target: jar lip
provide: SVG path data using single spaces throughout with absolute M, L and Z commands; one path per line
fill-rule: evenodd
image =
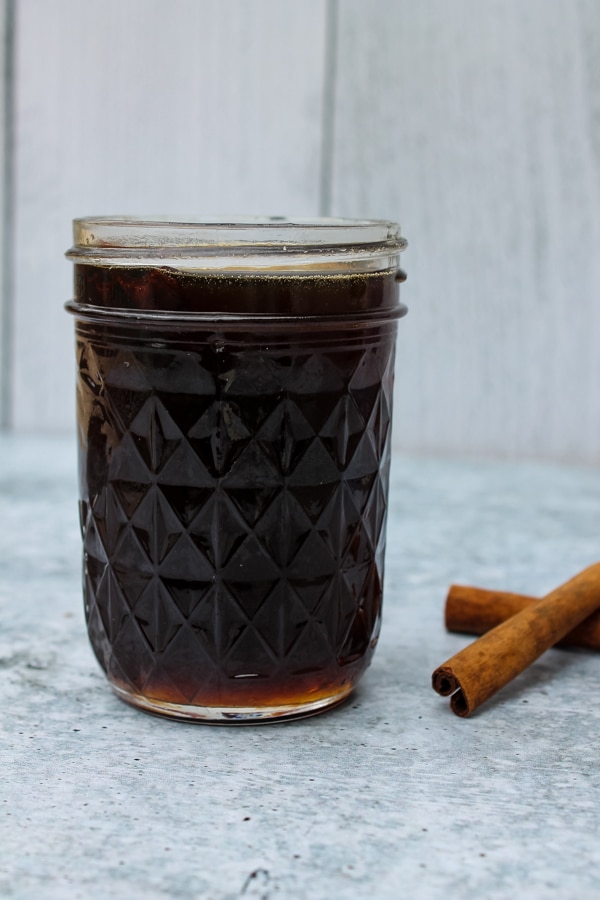
M 214 254 L 219 251 L 236 252 L 247 252 L 250 246 L 256 249 L 262 247 L 270 251 L 293 252 L 302 249 L 366 248 L 384 244 L 388 251 L 404 249 L 406 242 L 400 235 L 400 228 L 396 223 L 384 220 L 352 219 L 325 217 L 286 217 L 280 216 L 211 218 L 203 219 L 192 216 L 167 217 L 163 216 L 90 216 L 73 219 L 74 246 L 66 253 L 72 259 L 88 255 L 92 249 L 137 252 L 146 250 L 157 251 L 191 251 Z

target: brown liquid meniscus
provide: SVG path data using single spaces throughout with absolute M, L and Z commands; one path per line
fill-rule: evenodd
M 133 704 L 172 715 L 227 720 L 313 711 L 346 697 L 370 661 L 380 628 L 388 478 L 395 322 L 383 315 L 374 323 L 364 313 L 391 310 L 398 303 L 395 273 L 324 275 L 189 275 L 173 269 L 76 265 L 78 404 L 85 608 L 90 639 L 98 659 L 118 693 Z M 296 316 L 288 323 L 269 316 Z

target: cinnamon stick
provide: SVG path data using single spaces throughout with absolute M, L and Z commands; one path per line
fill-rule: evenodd
M 467 634 L 482 635 L 528 606 L 539 601 L 536 597 L 461 585 L 451 585 L 447 596 L 445 610 L 445 623 L 448 631 Z M 557 643 L 556 647 L 576 647 L 600 651 L 600 611 L 597 611 L 566 635 L 564 639 Z
M 539 657 L 600 607 L 600 563 L 595 563 L 537 602 L 528 604 L 519 612 L 486 633 L 435 670 L 432 677 L 432 687 L 443 696 L 451 696 L 450 707 L 458 716 L 467 717 Z

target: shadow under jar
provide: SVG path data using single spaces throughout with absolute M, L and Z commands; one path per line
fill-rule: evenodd
M 66 306 L 76 316 L 77 394 L 85 612 L 91 645 L 114 690 L 123 699 L 144 710 L 181 719 L 230 722 L 292 718 L 324 710 L 347 697 L 370 662 L 380 628 L 389 465 L 396 320 L 407 310 L 399 304 L 399 254 L 406 244 L 393 223 L 327 219 L 303 220 L 269 219 L 214 223 L 101 217 L 74 221 L 75 299 Z

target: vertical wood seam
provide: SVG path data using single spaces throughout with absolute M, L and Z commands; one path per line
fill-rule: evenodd
M 339 17 L 338 0 L 326 0 L 325 43 L 325 60 L 323 82 L 321 137 L 321 150 L 319 196 L 319 214 L 323 216 L 331 215 L 335 113 L 335 102 L 337 71 L 337 58 Z
M 12 391 L 14 277 L 14 138 L 15 43 L 16 0 L 6 0 L 5 13 L 3 82 L 3 119 L 4 133 L 3 137 L 2 192 L 2 245 L 1 249 L 2 267 L 0 286 L 0 314 L 1 318 L 0 339 L 0 429 L 9 429 L 12 421 L 11 397 Z

